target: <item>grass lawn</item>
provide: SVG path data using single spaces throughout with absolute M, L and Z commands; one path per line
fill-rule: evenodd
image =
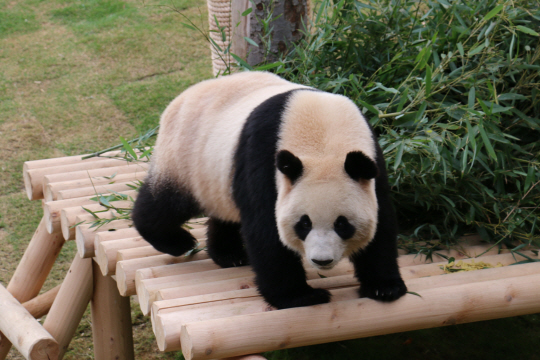
M 117 136 L 132 137 L 156 125 L 160 115 L 169 101 L 191 84 L 212 77 L 208 46 L 198 34 L 180 24 L 181 18 L 168 7 L 158 6 L 158 1 L 114 0 L 0 0 L 0 194 L 0 284 L 7 285 L 42 215 L 40 201 L 28 201 L 23 191 L 22 164 L 27 160 L 79 154 L 101 149 L 119 142 Z M 264 354 L 271 359 L 393 359 L 399 357 L 409 359 L 459 359 L 475 357 L 497 359 L 539 359 L 540 315 L 529 316 L 405 333 L 275 352 Z M 136 359 L 181 359 L 180 353 L 160 353 L 157 348 L 148 317 L 143 317 L 135 304 L 133 314 Z M 90 318 L 88 312 L 80 324 L 65 359 L 93 359 Z M 69 241 L 64 248 L 44 288 L 48 290 L 61 282 L 75 252 L 75 244 Z M 173 0 L 176 7 L 203 27 L 206 22 L 206 2 L 202 0 Z M 12 351 L 8 359 L 22 359 L 16 351 Z

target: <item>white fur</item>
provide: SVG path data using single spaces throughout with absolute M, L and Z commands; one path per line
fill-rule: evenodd
M 260 72 L 246 72 L 205 81 L 191 87 L 171 102 L 163 114 L 161 120 L 161 125 L 153 156 L 152 183 L 158 189 L 160 183 L 171 182 L 189 189 L 208 215 L 217 217 L 225 221 L 240 222 L 240 215 L 232 197 L 232 176 L 234 155 L 239 137 L 246 119 L 255 107 L 274 95 L 296 89 L 306 87 L 283 80 L 274 74 Z
M 352 151 L 361 151 L 375 161 L 375 148 L 369 127 L 356 106 L 348 99 L 342 96 L 319 92 L 301 91 L 293 95 L 286 110 L 280 131 L 278 150 L 288 150 L 301 160 L 304 168 L 302 177 L 293 185 L 282 173 L 276 171 L 278 198 L 275 209 L 278 228 L 281 240 L 286 246 L 303 255 L 316 267 L 321 267 L 310 260 L 334 260 L 327 268 L 332 267 L 343 258 L 366 246 L 374 236 L 377 224 L 377 204 L 374 179 L 355 181 L 345 172 L 344 165 L 347 154 Z M 345 216 L 357 231 L 351 239 L 343 240 L 335 233 L 333 224 L 339 216 Z M 312 223 L 312 229 L 305 241 L 300 240 L 294 230 L 294 226 L 303 215 L 308 215 Z

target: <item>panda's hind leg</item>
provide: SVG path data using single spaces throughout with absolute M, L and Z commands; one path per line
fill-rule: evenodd
M 175 256 L 179 256 L 191 249 L 194 248 L 197 242 L 190 232 L 181 227 L 188 220 L 201 212 L 198 204 L 190 193 L 183 191 L 172 185 L 162 186 L 156 189 L 156 191 L 151 191 L 150 186 L 146 183 L 141 186 L 132 213 L 132 217 L 135 227 L 142 237 L 158 250 L 165 253 Z
M 207 237 L 207 252 L 214 262 L 224 268 L 247 265 L 248 264 L 248 260 L 242 237 L 240 233 L 240 223 L 227 222 L 214 218 L 210 218 L 208 222 Z

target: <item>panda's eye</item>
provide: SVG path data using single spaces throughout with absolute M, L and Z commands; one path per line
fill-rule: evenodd
M 312 224 L 310 219 L 308 215 L 303 215 L 297 223 L 295 224 L 294 229 L 297 235 L 301 240 L 305 240 L 312 228 Z
M 341 238 L 345 240 L 351 238 L 354 234 L 356 230 L 354 226 L 350 224 L 346 217 L 342 216 L 340 216 L 335 220 L 334 225 L 334 230 Z

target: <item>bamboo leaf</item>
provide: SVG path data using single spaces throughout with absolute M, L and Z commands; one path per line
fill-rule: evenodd
M 256 47 L 260 47 L 259 46 L 255 41 L 248 37 L 244 37 L 245 40 L 250 44 Z
M 469 51 L 468 55 L 471 56 L 475 55 L 479 53 L 484 49 L 485 45 L 485 43 L 484 43 Z
M 487 135 L 485 131 L 483 126 L 479 126 L 479 130 L 485 146 L 490 156 L 497 162 L 497 158 L 495 152 Z
M 426 66 L 426 75 L 425 80 L 426 88 L 425 92 L 426 96 L 427 99 L 429 97 L 431 93 L 432 75 L 432 71 L 430 66 Z
M 247 9 L 243 12 L 242 12 L 241 16 L 246 16 L 250 14 L 253 10 L 253 9 L 254 8 L 250 7 Z
M 137 155 L 129 143 L 121 136 L 119 136 L 120 139 L 124 147 L 129 154 L 135 159 L 137 159 Z
M 505 4 L 500 4 L 502 5 L 499 5 L 493 9 L 487 14 L 484 16 L 483 20 L 486 21 L 490 20 L 492 18 L 496 15 L 503 9 L 504 5 Z
M 537 32 L 531 29 L 521 25 L 517 25 L 519 26 L 516 26 L 516 29 L 527 34 L 535 36 L 540 36 L 540 34 Z

